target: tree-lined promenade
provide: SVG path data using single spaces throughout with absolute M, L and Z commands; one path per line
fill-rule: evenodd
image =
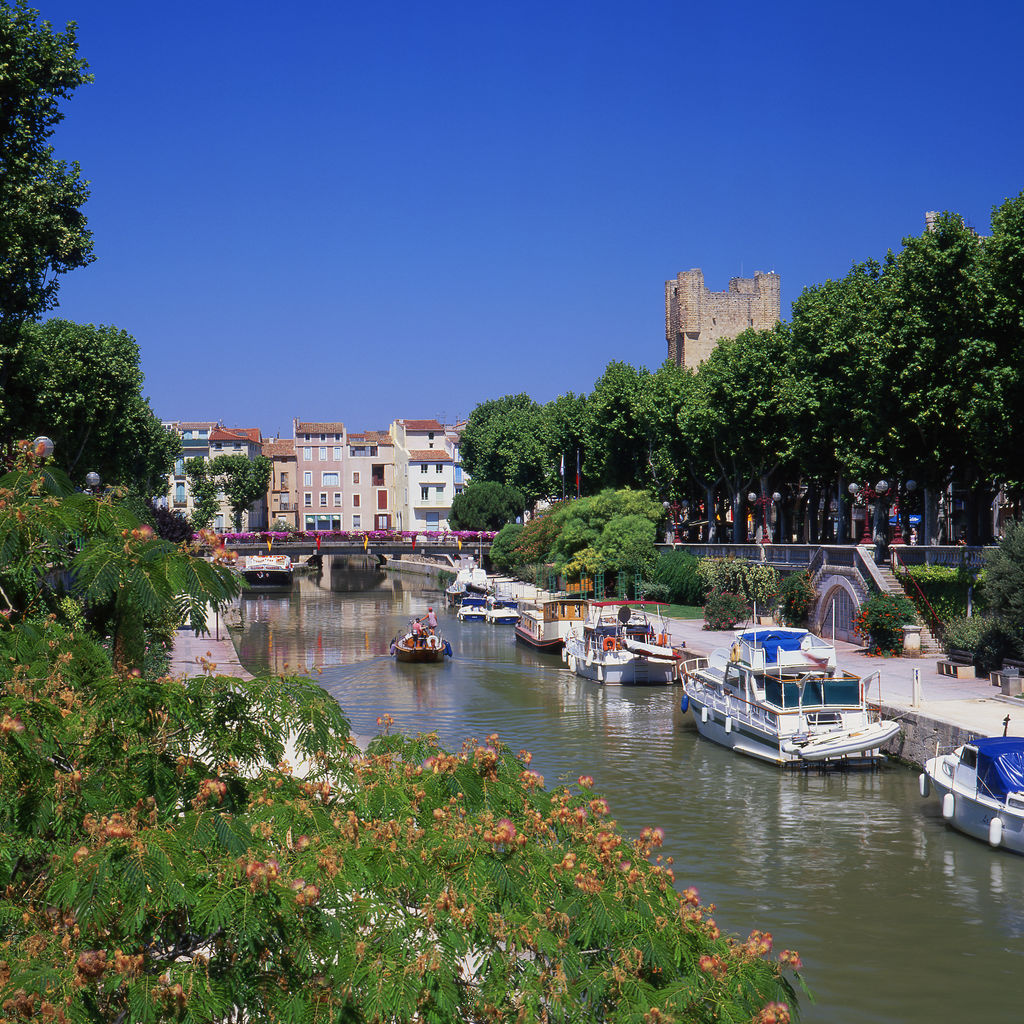
M 812 542 L 849 539 L 850 502 L 874 501 L 873 485 L 884 479 L 902 514 L 920 513 L 922 543 L 954 542 L 983 543 L 992 539 L 992 503 L 998 497 L 1012 513 L 1019 510 L 1024 473 L 1024 216 L 1024 192 L 993 209 L 990 236 L 981 238 L 954 213 L 943 214 L 922 235 L 905 239 L 901 251 L 854 265 L 845 277 L 806 289 L 794 303 L 791 321 L 722 342 L 695 372 L 666 363 L 653 372 L 621 362 L 611 362 L 589 395 L 565 394 L 542 406 L 523 394 L 488 400 L 474 408 L 462 438 L 462 461 L 474 481 L 495 481 L 516 487 L 529 501 L 625 487 L 648 489 L 659 500 L 684 504 L 690 521 L 702 523 L 699 539 L 723 539 L 727 521 L 734 540 L 744 539 L 749 518 L 763 519 L 766 508 L 782 522 L 782 535 Z M 957 520 L 938 520 L 939 498 L 953 489 L 964 507 Z

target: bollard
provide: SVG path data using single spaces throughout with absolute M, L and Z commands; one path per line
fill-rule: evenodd
M 912 707 L 919 707 L 921 702 L 921 692 L 920 669 L 915 667 L 912 671 Z

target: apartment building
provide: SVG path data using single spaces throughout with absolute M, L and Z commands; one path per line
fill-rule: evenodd
M 298 528 L 309 531 L 343 529 L 343 497 L 345 428 L 342 422 L 318 422 L 293 419 L 293 437 L 296 454 L 297 496 L 299 500 Z
M 260 429 L 255 427 L 240 428 L 234 427 L 229 428 L 217 425 L 209 431 L 209 451 L 208 458 L 212 460 L 222 455 L 242 455 L 251 460 L 262 454 L 263 441 Z M 251 504 L 243 519 L 242 528 L 251 531 L 265 530 L 268 524 L 266 495 L 263 495 Z M 225 498 L 221 494 L 221 506 L 214 520 L 214 529 L 218 531 L 234 529 L 233 514 Z
M 294 439 L 277 439 L 264 442 L 263 452 L 272 462 L 272 470 L 267 499 L 269 525 L 272 529 L 275 523 L 283 523 L 290 529 L 298 529 L 299 503 L 297 485 L 297 463 Z
M 395 444 L 389 432 L 369 430 L 362 433 L 348 433 L 345 449 L 346 529 L 359 530 L 391 530 L 397 528 L 393 496 L 395 489 Z
M 194 507 L 193 499 L 185 471 L 185 464 L 189 459 L 198 458 L 209 460 L 209 436 L 211 431 L 217 429 L 221 424 L 217 421 L 164 421 L 163 425 L 177 434 L 182 440 L 182 453 L 176 461 L 168 480 L 168 504 L 170 509 L 190 515 Z
M 397 419 L 392 423 L 389 431 L 395 445 L 395 489 L 396 529 L 421 532 L 448 530 L 451 502 L 456 492 L 456 459 L 458 451 L 458 432 L 456 428 L 447 428 L 436 420 Z M 460 463 L 458 490 L 464 486 Z

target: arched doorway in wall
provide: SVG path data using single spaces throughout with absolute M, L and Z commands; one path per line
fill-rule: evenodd
M 854 618 L 860 606 L 860 601 L 851 583 L 840 576 L 832 580 L 818 602 L 814 619 L 817 634 L 825 638 L 830 638 L 834 635 L 836 639 L 858 644 L 860 639 L 854 631 L 853 624 Z

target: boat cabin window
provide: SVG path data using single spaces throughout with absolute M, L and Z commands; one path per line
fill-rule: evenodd
M 795 682 L 783 682 L 776 678 L 764 676 L 765 700 L 775 706 L 788 709 L 802 707 L 859 705 L 860 701 L 859 680 L 809 679 L 803 686 L 803 694 L 801 698 L 799 685 Z
M 977 749 L 968 746 L 963 749 L 961 756 L 961 764 L 966 767 L 971 768 L 976 768 L 977 764 Z

